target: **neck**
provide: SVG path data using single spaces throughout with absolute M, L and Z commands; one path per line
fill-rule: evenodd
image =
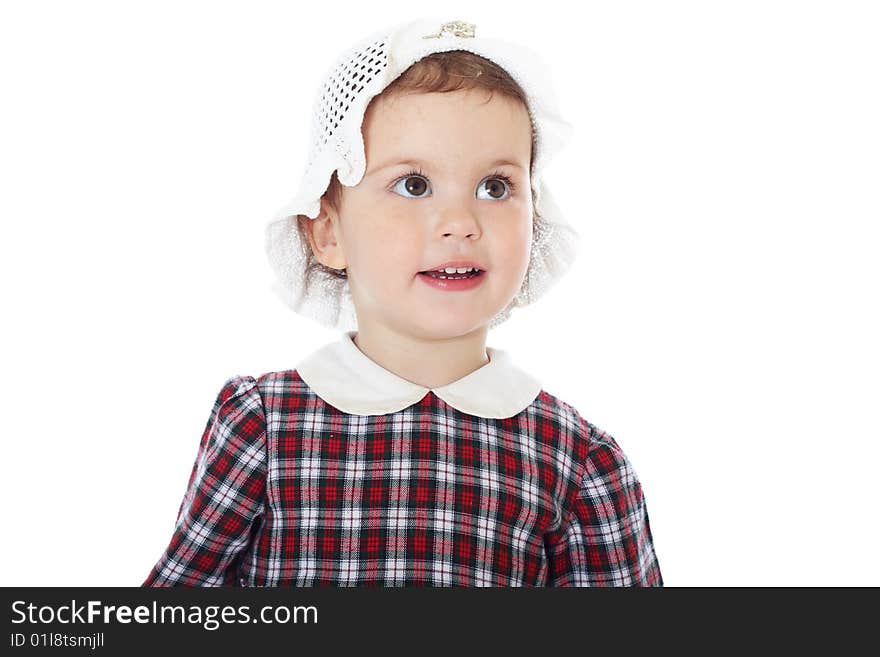
M 398 332 L 388 327 L 368 324 L 360 327 L 353 339 L 357 348 L 369 358 L 387 370 L 411 382 L 427 388 L 437 388 L 453 382 L 486 365 L 489 361 L 485 346 L 488 330 L 485 326 L 466 334 L 447 338 L 420 337 Z

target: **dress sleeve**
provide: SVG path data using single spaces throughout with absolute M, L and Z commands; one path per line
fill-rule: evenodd
M 252 527 L 263 515 L 266 474 L 266 425 L 264 411 L 256 380 L 249 376 L 235 376 L 228 380 L 219 392 L 201 440 L 170 543 L 142 585 L 158 587 L 179 586 L 237 586 L 237 558 L 250 544 Z
M 612 436 L 587 423 L 591 440 L 583 468 L 578 492 L 564 514 L 560 527 L 545 537 L 549 561 L 548 586 L 565 587 L 663 587 L 663 580 L 654 548 L 646 504 L 641 485 L 631 464 Z

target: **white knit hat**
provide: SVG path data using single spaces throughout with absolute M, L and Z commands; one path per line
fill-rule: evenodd
M 314 100 L 309 155 L 297 194 L 266 226 L 266 249 L 270 263 L 277 277 L 272 290 L 295 311 L 331 328 L 348 331 L 358 326 L 347 279 L 319 266 L 306 271 L 311 247 L 298 230 L 297 214 L 316 219 L 320 212 L 320 197 L 326 192 L 334 169 L 341 185 L 356 186 L 365 173 L 366 161 L 361 126 L 368 103 L 412 65 L 431 53 L 463 49 L 488 59 L 505 69 L 525 92 L 535 137 L 531 182 L 534 212 L 534 232 L 529 266 L 521 289 L 511 303 L 491 320 L 490 329 L 505 321 L 514 307 L 527 305 L 538 299 L 569 267 L 576 255 L 579 234 L 565 221 L 542 179 L 543 166 L 569 141 L 574 128 L 561 118 L 545 64 L 533 50 L 517 44 L 475 36 L 475 25 L 460 21 L 446 22 L 433 18 L 422 18 L 371 34 L 342 55 L 328 70 Z

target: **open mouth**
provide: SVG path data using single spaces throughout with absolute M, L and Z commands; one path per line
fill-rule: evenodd
M 435 271 L 427 271 L 419 272 L 420 274 L 439 279 L 446 279 L 459 280 L 478 277 L 484 274 L 484 270 L 478 270 L 478 269 L 463 273 L 450 273 Z

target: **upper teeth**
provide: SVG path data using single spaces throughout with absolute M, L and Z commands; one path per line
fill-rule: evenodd
M 444 272 L 450 274 L 457 273 L 462 274 L 460 273 L 465 273 L 471 271 L 478 271 L 477 268 L 472 267 L 452 268 L 448 267 L 444 269 L 433 270 L 433 271 Z

